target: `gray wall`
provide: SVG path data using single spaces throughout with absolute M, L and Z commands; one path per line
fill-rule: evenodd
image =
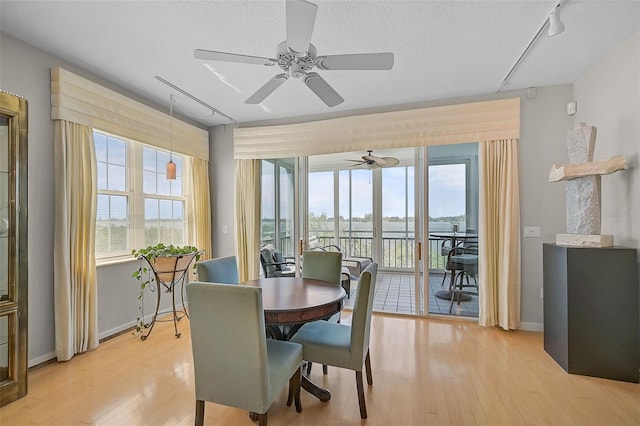
M 235 255 L 235 167 L 233 155 L 233 125 L 222 125 L 210 128 L 210 160 L 209 164 L 212 217 L 212 257 L 221 257 Z
M 602 177 L 602 234 L 613 234 L 616 245 L 638 248 L 640 240 L 640 175 L 638 171 L 640 140 L 640 32 L 637 33 L 589 69 L 576 81 L 574 91 L 577 107 L 575 123 L 584 122 L 598 128 L 594 158 L 598 161 L 617 155 L 624 155 L 631 166 L 629 170 Z

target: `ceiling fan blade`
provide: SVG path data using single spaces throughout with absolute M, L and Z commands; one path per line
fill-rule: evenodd
M 388 70 L 392 69 L 394 62 L 394 55 L 390 52 L 382 53 L 349 54 L 321 56 L 317 57 L 316 64 L 319 69 L 326 70 Z
M 288 79 L 287 75 L 283 73 L 275 76 L 259 89 L 244 102 L 250 104 L 259 104 L 268 96 L 284 83 Z
M 304 56 L 308 50 L 311 40 L 312 33 L 314 28 L 318 6 L 303 0 L 287 0 L 286 6 L 287 47 L 295 54 L 300 56 Z
M 217 61 L 237 63 L 241 63 L 262 65 L 271 66 L 278 63 L 275 59 L 245 55 L 199 49 L 194 49 L 194 58 L 211 61 Z
M 304 83 L 319 97 L 320 97 L 325 104 L 330 107 L 336 106 L 345 100 L 317 73 L 311 72 L 304 77 Z
M 399 159 L 392 157 L 382 157 L 382 159 L 386 162 L 380 167 L 392 167 L 396 166 L 400 163 Z

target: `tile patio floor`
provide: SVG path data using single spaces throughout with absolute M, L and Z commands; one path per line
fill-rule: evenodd
M 414 303 L 414 275 L 388 272 L 378 272 L 373 308 L 375 312 L 400 314 L 417 315 Z M 472 295 L 470 301 L 458 303 L 454 302 L 453 310 L 449 314 L 450 301 L 438 298 L 434 295 L 436 291 L 448 288 L 449 278 L 445 281 L 445 285 L 441 287 L 442 279 L 442 274 L 430 274 L 429 279 L 429 289 L 428 293 L 429 313 L 478 318 L 478 296 Z M 352 280 L 351 289 L 351 298 L 345 300 L 345 308 L 352 308 L 358 281 Z M 425 296 L 421 284 L 421 300 Z

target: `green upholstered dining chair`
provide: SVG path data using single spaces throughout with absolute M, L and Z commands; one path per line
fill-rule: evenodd
M 303 358 L 308 361 L 354 370 L 356 377 L 356 382 L 361 418 L 367 418 L 367 414 L 362 377 L 363 364 L 366 370 L 368 385 L 373 385 L 369 349 L 369 341 L 377 267 L 377 263 L 370 263 L 362 273 L 358 281 L 353 309 L 351 326 L 323 321 L 310 322 L 302 326 L 289 341 L 303 344 Z
M 304 278 L 315 279 L 325 281 L 340 286 L 342 282 L 342 253 L 339 251 L 321 251 L 312 250 L 303 252 L 302 277 Z M 338 323 L 340 322 L 340 313 L 338 312 L 327 320 Z M 307 363 L 307 374 L 311 372 L 312 362 Z M 326 374 L 328 370 L 326 365 L 323 365 L 323 373 Z
M 285 341 L 266 339 L 261 288 L 217 283 L 191 282 L 186 288 L 190 317 L 189 316 L 194 367 L 196 406 L 196 425 L 203 425 L 205 401 L 244 409 L 257 414 L 260 426 L 267 425 L 267 410 L 283 388 L 289 383 L 288 406 L 295 399 L 296 410 L 301 413 L 300 393 L 302 348 L 300 344 Z
M 337 286 L 341 286 L 342 262 L 342 253 L 338 251 L 318 251 L 312 250 L 303 252 L 302 277 L 330 282 Z
M 236 256 L 229 256 L 201 261 L 196 263 L 196 268 L 198 279 L 199 281 L 229 284 L 238 284 L 239 280 Z

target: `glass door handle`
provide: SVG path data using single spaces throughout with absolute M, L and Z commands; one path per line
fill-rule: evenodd
M 422 244 L 419 240 L 417 247 L 417 248 L 418 254 L 417 252 L 418 261 L 421 261 L 422 259 Z

